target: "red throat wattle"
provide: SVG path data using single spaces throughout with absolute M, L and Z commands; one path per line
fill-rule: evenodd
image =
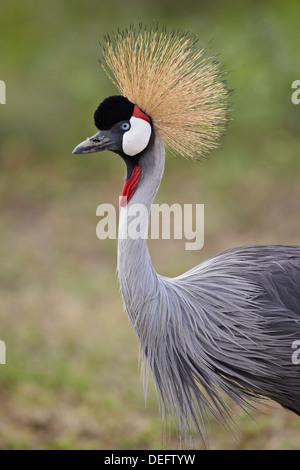
M 124 207 L 129 202 L 133 195 L 137 186 L 140 177 L 141 169 L 139 165 L 135 165 L 130 177 L 126 180 L 119 202 L 121 207 Z

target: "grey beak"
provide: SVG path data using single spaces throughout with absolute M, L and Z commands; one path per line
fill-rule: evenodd
M 107 149 L 110 143 L 110 139 L 101 131 L 99 131 L 93 136 L 80 143 L 73 151 L 72 153 L 75 154 L 85 154 L 99 152 L 103 150 Z

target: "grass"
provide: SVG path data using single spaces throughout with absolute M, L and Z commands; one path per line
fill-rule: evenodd
M 298 47 L 297 2 L 246 2 L 242 5 L 235 1 L 203 5 L 187 2 L 184 7 L 178 2 L 151 2 L 151 6 L 133 1 L 132 18 L 125 7 L 112 0 L 97 16 L 97 2 L 90 0 L 84 4 L 53 1 L 51 9 L 36 1 L 28 8 L 17 0 L 1 3 L 0 28 L 0 77 L 7 85 L 7 105 L 0 105 L 0 154 L 1 262 L 0 339 L 6 342 L 6 365 L 0 365 L 0 449 L 177 449 L 176 437 L 162 441 L 160 420 L 154 387 L 151 380 L 146 408 L 138 370 L 138 342 L 123 310 L 116 274 L 116 240 L 99 241 L 96 236 L 96 207 L 103 202 L 117 203 L 124 174 L 123 162 L 109 153 L 92 157 L 75 157 L 70 154 L 77 143 L 93 132 L 92 113 L 102 97 L 115 92 L 97 66 L 98 41 L 102 33 L 134 21 L 152 21 L 153 17 L 170 25 L 187 28 L 200 35 L 204 44 L 214 37 L 213 48 L 220 51 L 230 75 L 230 84 L 233 88 L 234 120 L 222 147 L 213 157 L 197 166 L 182 159 L 168 156 L 165 176 L 155 202 L 205 203 L 205 246 L 200 252 L 184 251 L 184 240 L 151 240 L 149 244 L 154 265 L 161 274 L 175 276 L 217 252 L 230 246 L 260 243 L 299 244 L 300 221 L 298 214 L 300 164 L 298 131 L 299 109 L 291 103 L 291 82 L 297 79 Z M 300 445 L 300 423 L 298 417 L 273 404 L 271 408 L 262 405 L 263 414 L 254 414 L 255 421 L 238 409 L 236 421 L 239 429 L 235 437 L 212 421 L 210 443 L 211 449 L 298 449 Z M 201 443 L 195 435 L 195 448 L 202 448 Z

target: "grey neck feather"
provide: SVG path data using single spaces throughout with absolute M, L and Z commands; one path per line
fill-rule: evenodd
M 127 233 L 128 225 L 132 220 L 133 215 L 129 215 L 132 211 L 139 208 L 139 204 L 143 204 L 143 208 L 148 208 L 141 220 L 139 217 L 141 233 L 148 234 L 149 216 L 151 206 L 159 187 L 164 172 L 165 154 L 164 146 L 160 138 L 157 135 L 153 144 L 150 149 L 143 157 L 140 162 L 141 172 L 141 176 L 137 189 L 127 206 L 121 209 L 119 223 L 118 258 L 118 273 L 123 299 L 128 313 L 134 326 L 136 321 L 136 315 L 142 304 L 148 301 L 153 295 L 157 286 L 157 275 L 153 268 L 145 238 L 132 239 Z

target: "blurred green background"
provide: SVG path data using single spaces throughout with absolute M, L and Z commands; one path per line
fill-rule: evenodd
M 99 42 L 105 33 L 132 24 L 157 22 L 190 31 L 199 35 L 201 46 L 209 43 L 226 68 L 230 85 L 235 91 L 232 96 L 233 118 L 230 131 L 219 150 L 209 159 L 198 165 L 171 156 L 167 158 L 165 176 L 155 202 L 205 203 L 205 245 L 201 251 L 184 251 L 184 241 L 149 241 L 154 267 L 162 274 L 175 276 L 221 250 L 232 246 L 258 243 L 299 244 L 300 154 L 299 123 L 300 107 L 291 103 L 292 81 L 300 79 L 299 56 L 299 0 L 246 1 L 136 0 L 103 2 L 94 0 L 64 0 L 42 1 L 0 0 L 0 79 L 6 82 L 6 105 L 0 105 L 0 130 L 1 254 L 0 339 L 6 342 L 6 365 L 0 365 L 0 449 L 176 449 L 176 438 L 161 442 L 161 424 L 154 387 L 151 380 L 146 409 L 138 369 L 138 342 L 123 310 L 116 274 L 116 240 L 99 241 L 96 236 L 96 207 L 103 202 L 117 204 L 124 177 L 124 164 L 115 154 L 107 153 L 90 156 L 75 156 L 70 153 L 76 145 L 94 132 L 93 112 L 103 98 L 116 92 L 99 65 Z M 239 429 L 235 437 L 212 421 L 209 446 L 214 449 L 300 449 L 300 419 L 270 402 L 253 419 L 236 409 Z M 195 447 L 201 449 L 201 443 L 195 435 Z

